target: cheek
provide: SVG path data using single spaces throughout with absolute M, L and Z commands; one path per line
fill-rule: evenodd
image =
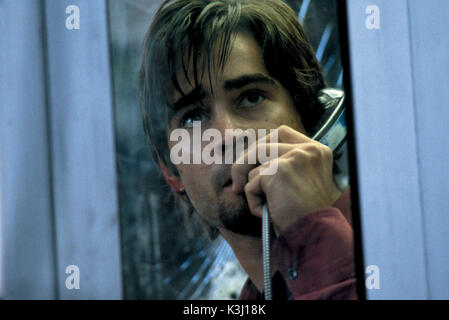
M 207 172 L 201 169 L 199 165 L 178 165 L 177 167 L 180 177 L 185 189 L 192 201 L 197 198 L 200 198 L 202 194 L 204 194 L 206 189 L 208 191 L 208 177 Z
M 178 170 L 186 191 L 187 195 L 196 211 L 207 220 L 209 220 L 211 212 L 215 211 L 213 207 L 217 200 L 210 182 L 210 177 L 206 171 L 200 169 L 200 166 L 190 165 L 185 165 L 181 166 L 178 166 Z
M 302 120 L 298 113 L 295 111 L 294 115 L 290 118 L 291 123 L 290 126 L 291 127 L 301 133 L 306 134 L 306 131 L 303 125 Z
M 301 118 L 293 100 L 289 92 L 283 86 L 279 93 L 279 100 L 283 106 L 278 109 L 282 111 L 281 119 L 283 119 L 283 125 L 286 125 L 302 133 L 305 133 L 304 126 L 303 126 Z
M 282 116 L 283 122 L 282 124 L 290 127 L 301 133 L 305 134 L 306 132 L 303 125 L 302 120 L 296 108 L 293 104 L 287 104 L 283 110 L 284 111 Z
M 305 133 L 305 131 L 301 118 L 296 110 L 293 106 L 288 105 L 284 105 L 278 108 L 277 107 L 277 112 L 272 112 L 269 119 L 266 120 L 271 123 L 270 128 L 276 128 L 282 125 L 288 126 L 302 133 Z
M 192 181 L 192 173 L 194 170 L 191 166 L 185 165 L 180 165 L 176 166 L 180 177 L 183 184 L 186 189 L 190 189 L 190 187 L 194 181 L 193 179 Z

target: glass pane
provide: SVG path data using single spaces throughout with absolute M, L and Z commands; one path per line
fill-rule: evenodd
M 245 278 L 245 274 L 234 258 L 232 251 L 226 243 L 220 239 L 211 243 L 197 225 L 188 222 L 180 209 L 175 206 L 173 196 L 163 178 L 158 172 L 148 147 L 143 128 L 138 101 L 137 82 L 141 59 L 142 40 L 156 10 L 162 1 L 158 0 L 137 0 L 135 1 L 109 1 L 109 7 L 112 61 L 115 107 L 117 157 L 118 161 L 119 185 L 124 289 L 126 299 L 199 299 L 206 298 L 227 299 L 236 297 Z M 230 276 L 234 281 L 227 281 Z
M 192 223 L 175 203 L 175 197 L 153 159 L 145 137 L 138 100 L 138 76 L 142 55 L 141 49 L 143 40 L 161 0 L 109 1 L 110 28 L 115 108 L 117 156 L 118 162 L 124 285 L 125 299 L 234 299 L 238 297 L 247 277 L 246 273 L 234 255 L 229 244 L 220 237 L 214 240 L 209 240 L 198 223 Z M 342 88 L 342 66 L 338 34 L 337 5 L 335 0 L 286 0 L 296 13 L 308 36 L 311 44 L 322 67 L 322 71 L 328 87 Z M 344 155 L 342 169 L 347 177 L 348 165 Z M 352 218 L 347 216 L 350 224 Z

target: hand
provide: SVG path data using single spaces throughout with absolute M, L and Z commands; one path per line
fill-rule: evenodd
M 262 205 L 267 202 L 276 235 L 280 234 L 293 223 L 310 213 L 323 208 L 329 207 L 340 197 L 341 192 L 335 185 L 332 172 L 333 164 L 333 156 L 331 148 L 311 139 L 287 126 L 280 126 L 277 130 L 278 142 L 272 141 L 273 135 L 271 134 L 259 139 L 245 150 L 240 157 L 241 164 L 233 163 L 231 170 L 233 184 L 232 188 L 235 193 L 245 192 L 250 210 L 255 216 L 262 217 Z M 248 159 L 257 154 L 259 147 L 269 151 L 273 143 L 277 144 L 278 152 L 277 157 L 269 157 L 264 163 L 248 164 Z M 271 175 L 261 175 L 261 169 L 275 165 L 277 161 L 277 171 Z

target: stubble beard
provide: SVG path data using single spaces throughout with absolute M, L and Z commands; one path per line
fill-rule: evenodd
M 250 236 L 257 237 L 261 237 L 261 230 L 262 226 L 261 219 L 253 215 L 250 210 L 245 196 L 241 194 L 241 199 L 231 204 L 220 202 L 218 207 L 219 219 L 223 227 L 228 230 L 237 234 Z

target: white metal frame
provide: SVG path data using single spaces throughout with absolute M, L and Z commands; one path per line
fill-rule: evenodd
M 3 252 L 3 297 L 7 299 L 51 298 L 70 299 L 121 299 L 122 289 L 118 201 L 116 175 L 111 78 L 106 1 L 64 0 L 28 1 L 13 1 L 0 1 L 0 63 L 2 70 L 0 75 L 1 181 L 3 193 L 1 203 Z M 68 30 L 65 25 L 66 9 L 70 5 L 77 5 L 80 10 L 80 29 Z M 80 272 L 80 289 L 67 289 L 65 282 L 67 276 L 65 272 L 67 265 L 78 265 Z
M 380 289 L 367 290 L 367 299 L 449 299 L 449 236 L 449 213 L 449 132 L 447 124 L 449 119 L 449 62 L 448 20 L 449 2 L 442 0 L 427 1 L 411 0 L 347 0 L 347 7 L 351 72 L 356 140 L 356 147 L 362 230 L 365 266 L 378 265 L 380 272 Z M 368 15 L 365 10 L 370 4 L 379 7 L 380 29 L 369 29 L 364 25 Z

